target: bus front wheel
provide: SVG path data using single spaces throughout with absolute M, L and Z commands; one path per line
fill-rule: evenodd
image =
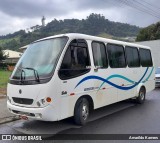
M 89 103 L 87 99 L 85 98 L 80 98 L 77 102 L 75 107 L 74 116 L 74 120 L 76 124 L 80 125 L 84 125 L 86 123 L 89 116 Z

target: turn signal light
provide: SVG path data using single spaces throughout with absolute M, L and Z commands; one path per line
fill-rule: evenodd
M 51 102 L 53 100 L 49 97 L 47 97 L 46 100 L 47 102 Z

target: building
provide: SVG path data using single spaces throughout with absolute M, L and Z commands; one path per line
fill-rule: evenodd
M 9 50 L 3 50 L 4 56 L 6 56 L 6 58 L 4 62 L 7 63 L 17 63 L 19 59 L 22 55 L 22 53 L 20 52 Z
M 150 40 L 152 41 L 147 41 L 137 42 L 135 43 L 147 46 L 149 46 L 151 49 L 154 60 L 155 68 L 160 67 L 160 40 Z
M 27 48 L 29 45 L 25 45 L 25 46 L 19 48 L 19 51 L 22 53 L 24 53 Z
M 121 38 L 120 39 L 120 40 L 130 42 L 135 42 L 136 38 L 137 37 L 123 37 Z

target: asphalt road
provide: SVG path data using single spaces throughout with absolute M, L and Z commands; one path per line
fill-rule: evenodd
M 88 123 L 84 127 L 74 125 L 72 118 L 67 119 L 57 122 L 52 122 L 32 121 L 34 120 L 26 121 L 20 120 L 5 124 L 0 125 L 0 134 L 25 134 L 23 135 L 30 134 L 28 135 L 35 134 L 46 134 L 43 136 L 52 140 L 54 134 L 72 134 L 73 136 L 77 136 L 73 134 L 91 134 L 95 136 L 94 134 L 160 134 L 160 89 L 156 89 L 153 91 L 148 93 L 146 97 L 146 101 L 143 105 L 138 105 L 133 102 L 129 101 L 125 101 L 110 105 L 100 109 L 96 110 L 92 113 Z M 87 140 L 86 141 L 80 140 L 65 140 L 67 141 L 59 140 L 55 140 L 54 142 L 97 142 L 96 140 L 91 141 Z M 138 141 L 110 141 L 109 140 L 106 142 L 114 142 L 114 143 L 119 142 L 125 143 L 132 142 L 138 142 Z M 149 141 L 145 140 L 140 142 L 151 142 L 156 143 L 160 142 L 160 141 Z M 54 141 L 40 141 L 43 142 L 52 142 Z M 98 142 L 105 142 L 105 139 Z M 16 140 L 12 142 L 17 142 Z M 3 142 L 5 141 L 0 141 Z M 23 141 L 26 142 L 28 141 Z

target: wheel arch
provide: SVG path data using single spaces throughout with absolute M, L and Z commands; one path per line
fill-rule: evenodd
M 136 97 L 138 97 L 140 89 L 143 88 L 145 89 L 145 94 L 146 92 L 146 88 L 144 84 L 145 83 L 140 83 L 137 88 L 136 93 Z
M 88 99 L 87 100 L 89 104 L 89 109 L 91 112 L 94 108 L 94 103 L 92 97 L 89 95 L 83 95 L 77 99 L 74 106 L 74 111 L 75 113 L 75 109 L 77 105 L 78 100 L 80 100 L 82 98 Z

